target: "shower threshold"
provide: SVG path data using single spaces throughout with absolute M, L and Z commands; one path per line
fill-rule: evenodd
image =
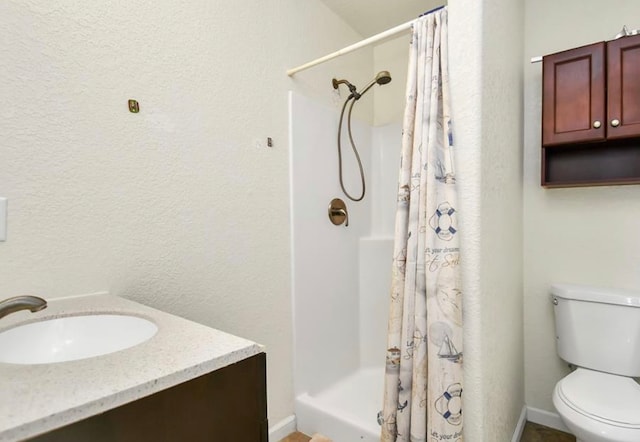
M 306 434 L 320 433 L 329 437 L 335 442 L 380 442 L 380 427 L 377 421 L 377 415 L 382 406 L 384 382 L 384 367 L 373 368 L 363 368 L 339 380 L 325 389 L 311 395 L 304 393 L 296 397 L 295 404 L 298 430 Z

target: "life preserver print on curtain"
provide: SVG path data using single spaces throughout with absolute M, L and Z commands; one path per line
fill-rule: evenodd
M 406 94 L 406 106 L 403 124 L 402 151 L 397 204 L 388 343 L 386 361 L 384 406 L 379 418 L 382 442 L 463 442 L 462 299 L 460 267 L 458 213 L 453 154 L 453 139 L 449 101 L 449 90 L 447 36 L 447 9 L 443 8 L 417 20 L 413 26 Z

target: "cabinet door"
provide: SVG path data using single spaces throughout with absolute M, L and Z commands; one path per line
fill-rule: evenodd
M 148 396 L 28 440 L 30 442 L 226 442 L 268 442 L 267 398 L 266 393 L 266 355 L 262 353 L 226 367 Z
M 607 137 L 611 139 L 635 137 L 640 136 L 640 35 L 625 37 L 609 42 L 607 47 L 608 91 L 608 122 Z
M 546 56 L 543 59 L 542 145 L 546 146 L 604 140 L 606 135 L 605 96 L 605 42 L 594 44 Z

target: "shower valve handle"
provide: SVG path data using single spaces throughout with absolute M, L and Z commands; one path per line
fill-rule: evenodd
M 345 203 L 341 199 L 335 198 L 337 199 L 332 200 L 329 206 L 328 211 L 328 215 L 331 222 L 335 225 L 340 225 L 345 223 L 345 227 L 349 225 L 348 214 Z
M 345 223 L 345 227 L 349 225 L 348 216 L 346 210 L 342 209 L 332 209 L 330 214 L 330 218 L 334 219 L 338 220 L 336 219 L 344 218 Z

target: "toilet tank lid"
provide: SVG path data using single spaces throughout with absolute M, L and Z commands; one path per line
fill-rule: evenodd
M 640 307 L 640 291 L 629 290 L 613 288 L 602 288 L 583 285 L 571 284 L 551 284 L 551 295 L 559 298 L 590 302 L 620 305 L 636 307 Z

